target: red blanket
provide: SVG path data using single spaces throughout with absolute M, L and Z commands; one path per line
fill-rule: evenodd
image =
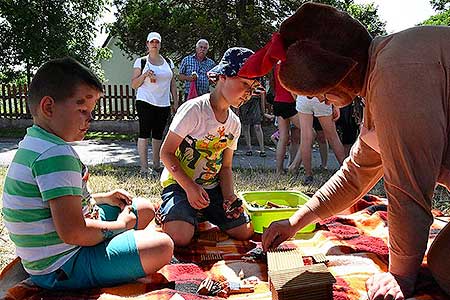
M 5 298 L 9 300 L 92 299 L 130 299 L 135 300 L 172 299 L 221 299 L 212 297 L 199 296 L 195 291 L 202 280 L 208 277 L 217 280 L 238 282 L 241 269 L 245 277 L 256 276 L 260 281 L 255 287 L 255 292 L 246 294 L 230 295 L 229 299 L 271 299 L 267 281 L 267 266 L 261 258 L 260 243 L 256 241 L 239 242 L 229 239 L 215 228 L 206 228 L 190 246 L 176 250 L 173 264 L 166 266 L 156 274 L 132 283 L 109 288 L 74 291 L 52 292 L 41 289 L 31 284 L 28 280 L 22 281 L 8 291 Z M 355 207 L 358 211 L 352 214 L 329 218 L 321 222 L 315 232 L 310 234 L 297 235 L 295 240 L 285 242 L 280 246 L 286 248 L 298 248 L 305 256 L 322 253 L 327 255 L 329 271 L 335 276 L 337 281 L 333 288 L 334 299 L 341 300 L 366 299 L 365 282 L 374 272 L 386 271 L 388 259 L 386 206 L 382 199 L 371 196 L 360 201 Z M 425 258 L 416 289 L 415 299 L 448 299 L 437 286 L 427 269 Z M 430 233 L 430 242 L 446 224 L 446 220 L 435 220 Z M 8 267 L 1 273 L 0 280 L 8 275 Z

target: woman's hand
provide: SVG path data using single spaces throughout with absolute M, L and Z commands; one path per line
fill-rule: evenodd
M 412 296 L 414 288 L 414 283 L 412 280 L 401 278 L 392 274 L 393 273 L 378 273 L 369 278 L 366 283 L 366 287 L 369 300 L 402 300 L 406 297 Z
M 126 191 L 122 189 L 118 189 L 105 193 L 97 194 L 93 196 L 97 203 L 100 204 L 106 204 L 119 207 L 122 211 L 127 205 L 132 205 L 132 196 Z
M 155 75 L 154 71 L 149 69 L 150 70 L 148 70 L 145 72 L 143 74 L 145 78 L 150 77 L 156 76 Z
M 269 249 L 273 249 L 277 247 L 284 241 L 290 238 L 295 235 L 296 231 L 297 231 L 295 227 L 293 227 L 288 219 L 272 222 L 271 224 L 264 232 L 262 238 L 262 243 L 263 251 L 267 251 Z

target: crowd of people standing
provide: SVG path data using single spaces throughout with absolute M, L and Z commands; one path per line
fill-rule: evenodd
M 261 84 L 266 87 L 265 92 L 252 96 L 250 100 L 235 111 L 240 119 L 247 149 L 244 154 L 251 157 L 254 153 L 251 134 L 253 127 L 259 147 L 258 156 L 266 157 L 264 134 L 262 124 L 265 119 L 274 119 L 276 128 L 276 172 L 280 174 L 285 172 L 296 173 L 303 164 L 305 171 L 304 184 L 309 184 L 313 182 L 311 155 L 313 141 L 317 137 L 321 159 L 321 168 L 327 169 L 328 145 L 332 148 L 340 165 L 348 154 L 349 148 L 355 140 L 358 127 L 347 108 L 342 109 L 345 115 L 344 119 L 339 118 L 340 113 L 339 109 L 328 104 L 320 103 L 318 99 L 299 96 L 292 94 L 282 87 L 278 79 L 279 65 L 275 63 L 273 73 Z M 160 33 L 150 32 L 146 42 L 148 54 L 135 60 L 133 67 L 132 85 L 137 91 L 136 105 L 139 121 L 139 135 L 137 146 L 140 159 L 141 172 L 143 176 L 158 176 L 162 170 L 159 154 L 164 132 L 171 114 L 175 112 L 180 104 L 212 91 L 211 81 L 207 74 L 215 65 L 214 60 L 208 57 L 209 43 L 206 39 L 200 38 L 195 45 L 195 53 L 188 55 L 181 60 L 177 74 L 173 61 L 159 54 L 162 44 Z M 148 167 L 148 140 L 151 136 L 153 167 Z M 273 97 L 270 104 L 273 115 L 266 113 L 267 107 L 266 92 L 271 92 Z M 336 129 L 336 120 L 341 124 L 344 140 L 341 142 Z M 183 83 L 182 94 L 178 97 L 176 86 L 176 79 Z M 347 130 L 354 132 L 353 138 L 348 138 Z M 347 147 L 345 151 L 343 144 Z

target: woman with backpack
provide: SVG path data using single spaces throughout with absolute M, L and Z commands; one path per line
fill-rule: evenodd
M 161 37 L 159 33 L 155 32 L 149 32 L 146 43 L 148 55 L 137 59 L 134 64 L 131 82 L 132 88 L 137 90 L 136 95 L 136 106 L 139 122 L 139 135 L 137 143 L 137 147 L 140 159 L 140 172 L 145 178 L 149 175 L 153 176 L 157 176 L 162 169 L 159 154 L 163 137 L 163 133 L 171 112 L 171 96 L 174 103 L 174 111 L 178 106 L 178 101 L 176 84 L 173 72 L 174 64 L 170 59 L 166 60 L 160 53 L 161 45 Z M 152 169 L 148 170 L 148 138 L 152 137 L 152 153 L 153 162 Z

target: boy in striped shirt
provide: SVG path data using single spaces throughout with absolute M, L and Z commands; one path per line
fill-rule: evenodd
M 103 90 L 101 83 L 92 72 L 72 58 L 50 60 L 39 68 L 30 85 L 28 104 L 32 114 L 34 125 L 28 129 L 10 166 L 5 181 L 3 197 L 3 212 L 5 224 L 24 267 L 35 284 L 48 289 L 71 289 L 104 286 L 127 282 L 157 271 L 172 259 L 173 243 L 166 234 L 144 230 L 154 217 L 154 208 L 149 201 L 133 199 L 125 190 L 116 190 L 106 193 L 90 194 L 87 186 L 88 172 L 69 142 L 79 141 L 83 139 L 88 129 L 93 109 Z

